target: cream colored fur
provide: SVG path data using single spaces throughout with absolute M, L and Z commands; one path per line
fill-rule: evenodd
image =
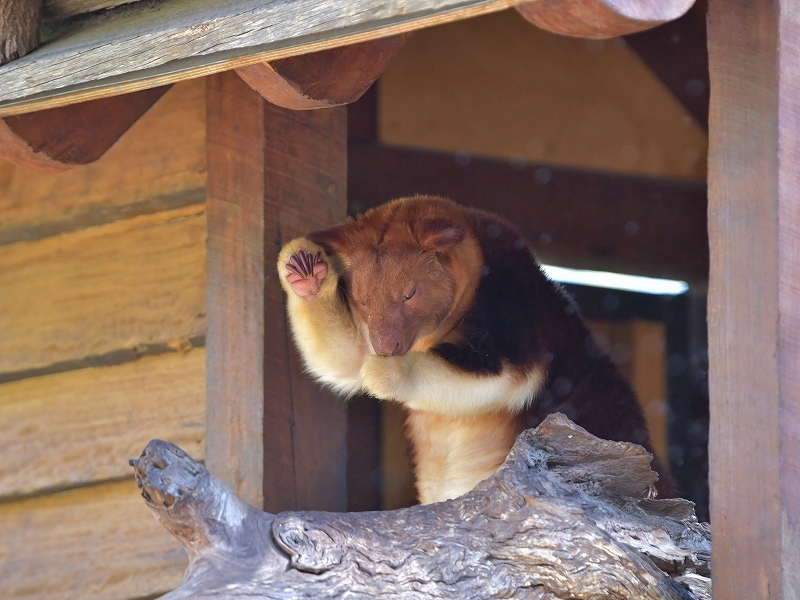
M 331 260 L 319 246 L 304 238 L 298 238 L 285 245 L 279 254 L 278 269 L 281 283 L 287 295 L 287 310 L 294 339 L 309 372 L 318 380 L 342 395 L 351 396 L 363 388 L 360 371 L 368 352 L 367 346 L 352 320 L 349 309 L 341 300 L 337 292 L 338 277 Z M 305 298 L 297 297 L 286 278 L 286 266 L 290 256 L 301 248 L 315 255 L 319 250 L 325 256 L 329 269 L 318 294 Z
M 414 444 L 417 484 L 420 503 L 425 504 L 457 497 L 473 489 L 478 483 L 492 475 L 503 462 L 513 444 L 518 431 L 513 415 L 506 413 L 489 414 L 470 418 L 454 418 L 421 411 L 410 411 L 407 423 L 408 433 Z
M 473 375 L 454 368 L 441 358 L 431 353 L 410 352 L 401 356 L 382 357 L 374 355 L 366 357 L 361 371 L 362 383 L 366 391 L 379 398 L 401 402 L 411 409 L 435 413 L 452 417 L 465 417 L 501 411 L 520 412 L 544 385 L 545 375 L 541 370 L 535 369 L 522 379 L 506 367 L 499 375 L 483 376 Z

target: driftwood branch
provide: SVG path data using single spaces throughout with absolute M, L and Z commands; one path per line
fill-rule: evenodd
M 637 445 L 599 440 L 560 415 L 551 415 L 538 428 L 522 433 L 501 470 L 470 493 L 447 502 L 392 511 L 353 513 L 290 512 L 271 515 L 246 504 L 202 466 L 174 445 L 158 440 L 149 443 L 139 460 L 131 461 L 144 498 L 163 525 L 181 541 L 191 560 L 183 583 L 164 599 L 192 598 L 267 599 L 312 597 L 317 598 L 489 598 L 572 599 L 597 598 L 679 599 L 710 598 L 710 529 L 696 520 L 690 501 L 651 499 L 655 475 L 648 466 L 652 457 Z

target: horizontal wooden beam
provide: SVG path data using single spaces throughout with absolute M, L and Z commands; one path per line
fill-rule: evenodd
M 0 116 L 32 111 L 154 87 L 232 69 L 389 36 L 505 9 L 515 4 L 517 0 L 442 0 L 433 5 L 427 0 L 400 0 L 390 3 L 377 3 L 372 0 L 355 0 L 351 2 L 274 2 L 267 0 L 233 0 L 226 2 L 215 0 L 163 0 L 157 3 L 137 2 L 87 16 L 64 25 L 56 38 L 24 57 L 0 67 Z
M 10 116 L 0 119 L 0 157 L 17 165 L 46 172 L 62 171 L 72 166 L 87 164 L 99 159 L 171 86 L 162 86 L 128 94 L 30 113 Z
M 47 19 L 64 19 L 74 16 L 111 8 L 132 2 L 141 1 L 139 0 L 44 0 L 44 17 Z
M 332 107 L 350 103 L 359 99 L 378 77 L 389 62 L 411 36 L 410 32 L 384 38 L 274 61 L 235 69 L 237 74 L 266 100 L 281 107 L 299 110 Z
M 609 38 L 641 31 L 678 18 L 691 7 L 695 0 L 546 0 L 535 0 L 518 5 L 516 9 L 524 18 L 542 29 L 564 35 L 589 38 Z
M 708 276 L 707 202 L 705 184 L 643 178 L 629 175 L 582 171 L 561 167 L 515 163 L 458 155 L 394 148 L 351 140 L 349 147 L 349 179 L 350 213 L 357 213 L 393 198 L 417 194 L 440 194 L 469 206 L 489 210 L 503 215 L 519 226 L 541 259 L 565 266 L 600 269 L 705 282 Z

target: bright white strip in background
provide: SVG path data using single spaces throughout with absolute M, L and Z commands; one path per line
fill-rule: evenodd
M 683 281 L 637 276 L 609 272 L 573 269 L 547 265 L 541 265 L 548 277 L 557 282 L 583 285 L 652 294 L 667 295 L 676 295 L 688 291 L 688 284 Z

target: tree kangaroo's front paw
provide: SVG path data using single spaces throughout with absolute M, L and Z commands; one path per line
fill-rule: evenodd
M 315 244 L 307 240 L 299 239 L 287 244 L 280 253 L 278 267 L 281 277 L 288 283 L 290 288 L 297 296 L 305 298 L 316 295 L 319 291 L 328 273 L 328 265 L 325 259 L 324 251 Z
M 363 388 L 372 395 L 380 399 L 401 401 L 403 381 L 408 374 L 408 366 L 404 356 L 383 357 L 375 355 L 371 355 L 366 358 L 361 369 L 361 375 Z

